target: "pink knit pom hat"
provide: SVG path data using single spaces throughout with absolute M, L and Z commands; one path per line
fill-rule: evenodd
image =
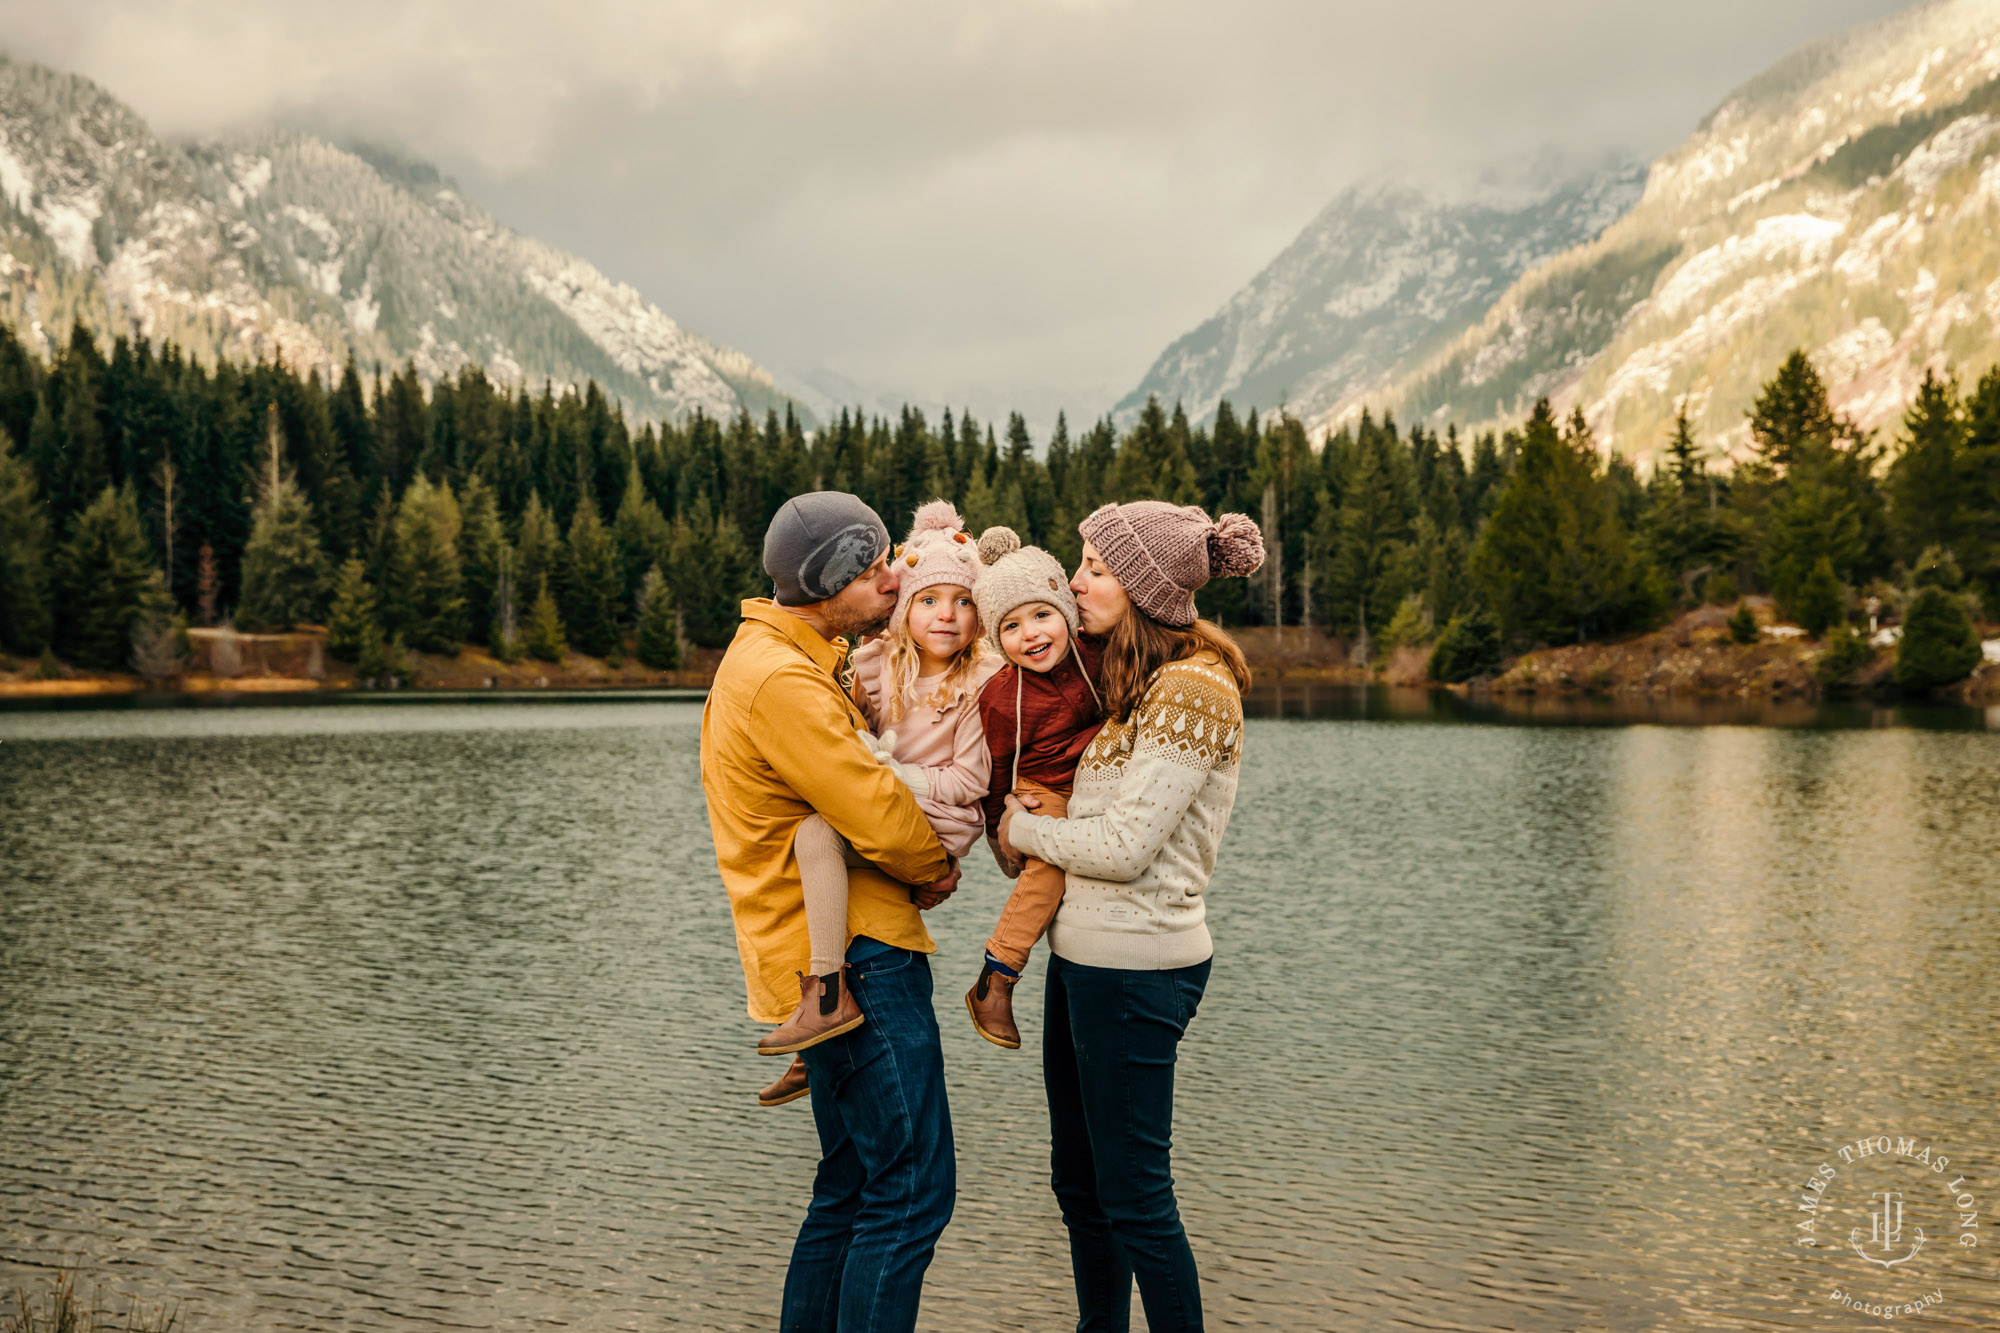
M 1081 535 L 1091 543 L 1133 603 L 1166 626 L 1187 627 L 1197 619 L 1193 593 L 1213 577 L 1237 577 L 1254 572 L 1263 562 L 1262 532 L 1247 515 L 1230 513 L 1213 523 L 1201 508 L 1147 500 L 1101 506 L 1080 524 Z
M 898 599 L 890 621 L 891 632 L 904 623 L 912 597 L 926 588 L 949 584 L 973 589 L 982 568 L 979 553 L 970 535 L 964 531 L 962 520 L 951 502 L 938 498 L 917 509 L 908 539 L 894 550 L 890 564 L 899 577 Z

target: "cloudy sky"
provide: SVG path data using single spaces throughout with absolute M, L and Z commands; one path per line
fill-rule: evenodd
M 970 404 L 984 416 L 1014 405 L 1045 421 L 1057 405 L 1091 416 L 1132 386 L 1164 345 L 1219 307 L 1348 182 L 1383 170 L 1442 180 L 1551 148 L 1582 159 L 1615 150 L 1651 155 L 1676 143 L 1733 87 L 1806 41 L 1902 7 L 1902 0 L 1401 0 L 1211 0 L 711 0 L 478 0 L 266 0 L 0 0 L 10 50 L 94 77 L 171 135 L 275 119 L 338 136 L 381 139 L 436 161 L 511 226 L 574 250 L 646 293 L 680 321 L 783 371 L 830 369 L 889 396 Z

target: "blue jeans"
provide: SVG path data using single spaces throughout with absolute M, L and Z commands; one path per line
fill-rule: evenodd
M 780 1326 L 783 1333 L 904 1333 L 915 1327 L 924 1276 L 940 1235 L 952 1216 L 956 1189 L 955 1154 L 927 956 L 858 940 L 850 965 L 851 985 L 867 1020 L 859 1029 L 803 1051 L 822 1154 L 809 1207 L 796 1239 L 786 1280 Z
M 1131 1290 L 1135 1276 L 1151 1333 L 1204 1328 L 1197 1270 L 1177 1207 L 1169 1165 L 1176 1049 L 1201 999 L 1212 963 L 1161 971 L 1139 971 L 1085 966 L 1050 957 L 1045 1012 L 1044 1070 L 1052 1133 L 1052 1184 L 1070 1239 L 1080 1333 L 1128 1333 Z

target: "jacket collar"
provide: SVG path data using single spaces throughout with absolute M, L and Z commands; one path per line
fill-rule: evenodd
M 741 605 L 742 618 L 770 626 L 799 650 L 816 666 L 832 677 L 846 658 L 847 644 L 845 638 L 824 639 L 801 619 L 779 606 L 770 598 L 745 599 Z

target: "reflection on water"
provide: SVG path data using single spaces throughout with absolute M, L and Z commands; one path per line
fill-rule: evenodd
M 1246 697 L 1246 709 L 1252 716 L 1352 720 L 1602 725 L 1765 726 L 1847 729 L 1899 726 L 1938 730 L 2000 730 L 2000 709 L 1918 700 L 1889 703 L 1866 700 L 1809 701 L 1795 698 L 1660 696 L 1572 693 L 1507 694 L 1467 693 L 1412 687 L 1366 686 L 1268 678 L 1259 682 Z
M 124 1292 L 187 1300 L 194 1328 L 769 1328 L 814 1153 L 808 1114 L 753 1106 L 771 1062 L 758 1060 L 697 786 L 695 706 L 607 702 L 588 706 L 468 705 L 0 715 L 0 1285 L 71 1256 Z M 1431 726 L 1289 719 L 1251 722 L 1243 788 L 1212 896 L 1218 965 L 1181 1063 L 1176 1170 L 1214 1326 L 1265 1329 L 1858 1328 L 1824 1304 L 1825 1269 L 1790 1244 L 1794 1185 L 1837 1144 L 1878 1128 L 1936 1139 L 1995 1194 L 1999 916 L 1991 849 L 2000 826 L 2000 752 L 1984 730 Z M 1037 984 L 1022 988 L 1029 1049 L 1008 1054 L 973 1037 L 957 1005 L 1003 891 L 985 866 L 932 921 L 963 1187 L 925 1298 L 927 1329 L 1057 1329 L 1073 1318 L 1065 1243 L 1048 1193 Z M 1929 1325 L 2000 1326 L 1991 1249 L 1941 1256 L 1931 1275 L 1950 1297 Z

